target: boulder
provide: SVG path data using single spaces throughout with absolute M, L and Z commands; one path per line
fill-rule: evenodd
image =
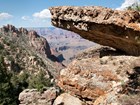
M 71 96 L 71 95 L 67 93 L 64 93 L 62 94 L 56 98 L 53 104 L 54 105 L 83 105 L 83 102 L 77 98 L 73 96 Z
M 22 92 L 19 94 L 19 98 L 20 104 L 18 105 L 52 105 L 54 100 L 57 96 L 57 94 L 58 90 L 56 88 L 52 87 L 50 88 L 49 89 L 42 92 L 42 93 L 38 91 L 36 90 L 38 89 L 26 89 Z
M 84 38 L 102 45 L 113 47 L 113 48 L 121 50 L 127 53 L 128 54 L 138 56 L 136 55 L 140 55 L 140 13 L 137 11 L 124 11 L 114 10 L 107 8 L 95 6 L 86 6 L 82 7 L 70 6 L 60 6 L 58 7 L 54 7 L 50 8 L 50 11 L 52 15 L 52 25 L 56 26 L 57 27 L 78 33 L 80 36 Z

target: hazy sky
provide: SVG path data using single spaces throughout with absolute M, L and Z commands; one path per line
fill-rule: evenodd
M 7 24 L 12 24 L 16 26 L 17 27 L 47 27 L 51 26 L 50 19 L 50 14 L 48 8 L 54 6 L 70 5 L 73 6 L 94 6 L 94 5 L 98 6 L 102 6 L 111 8 L 115 9 L 119 7 L 123 8 L 123 7 L 139 0 L 0 0 L 0 26 Z

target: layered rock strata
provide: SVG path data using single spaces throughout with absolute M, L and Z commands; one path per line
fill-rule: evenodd
M 67 6 L 61 6 L 59 7 L 54 7 L 50 8 L 50 9 L 52 16 L 52 24 L 57 27 L 72 31 L 79 34 L 79 35 L 88 40 L 93 41 L 102 45 L 109 46 L 124 51 L 128 54 L 133 55 L 140 55 L 140 13 L 137 11 L 122 11 L 114 10 L 107 8 L 100 7 L 94 6 L 77 7 Z

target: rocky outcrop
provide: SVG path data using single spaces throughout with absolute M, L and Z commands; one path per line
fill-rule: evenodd
M 119 49 L 126 52 L 127 54 L 134 55 L 140 55 L 140 13 L 136 11 L 122 11 L 114 10 L 107 8 L 100 7 L 94 6 L 77 7 L 67 6 L 63 6 L 59 7 L 54 7 L 50 8 L 50 9 L 52 16 L 52 24 L 57 27 L 72 31 L 76 33 L 77 33 L 84 38 L 89 40 L 100 44 L 103 45 L 112 47 L 116 49 Z
M 51 55 L 50 47 L 46 39 L 40 36 L 34 31 L 33 30 L 29 31 L 27 29 L 20 27 L 22 28 L 17 29 L 15 26 L 11 25 L 8 24 L 7 26 L 3 26 L 0 30 L 0 32 L 8 36 L 9 35 L 11 34 L 13 37 L 23 37 L 25 38 L 24 42 L 25 40 L 28 46 L 31 45 L 30 46 L 32 47 L 37 51 L 40 53 L 44 54 L 44 56 L 48 57 L 52 56 Z M 28 42 L 30 44 L 28 45 Z M 23 42 L 23 38 L 22 39 Z
M 93 52 L 92 57 L 88 58 L 79 59 L 75 60 L 65 69 L 61 70 L 59 79 L 58 84 L 63 90 L 68 92 L 73 95 L 75 95 L 79 97 L 85 102 L 90 105 L 101 105 L 99 104 L 106 105 L 126 105 L 119 101 L 121 97 L 123 101 L 124 97 L 128 97 L 128 100 L 131 99 L 127 94 L 131 94 L 131 93 L 135 94 L 140 92 L 140 83 L 139 85 L 140 77 L 140 68 L 140 57 L 128 56 L 116 56 L 118 55 L 112 56 L 105 56 L 101 58 L 98 56 L 101 54 L 94 54 L 98 52 L 90 51 L 91 52 Z M 101 51 L 102 49 L 98 50 Z
M 22 28 L 17 29 L 15 26 L 11 25 L 7 24 L 9 25 L 4 26 L 1 28 L 0 29 L 0 44 L 2 44 L 7 53 L 11 53 L 8 55 L 8 54 L 5 56 L 12 56 L 15 62 L 13 63 L 13 62 L 6 64 L 6 65 L 9 70 L 13 70 L 13 66 L 12 66 L 13 64 L 18 65 L 17 64 L 21 66 L 20 69 L 21 70 L 15 70 L 19 72 L 25 68 L 30 72 L 37 74 L 34 72 L 37 72 L 43 68 L 44 71 L 49 71 L 50 75 L 54 77 L 57 77 L 59 73 L 59 70 L 63 68 L 64 67 L 62 63 L 60 62 L 56 56 L 52 54 L 50 47 L 47 40 L 43 37 L 38 35 L 36 31 L 32 30 L 28 31 L 27 29 L 20 27 Z M 15 67 L 19 69 L 19 67 L 18 66 L 14 66 Z M 8 58 L 9 60 L 9 57 Z
M 42 93 L 38 91 L 36 90 L 38 89 L 26 89 L 22 92 L 20 93 L 19 98 L 20 104 L 18 105 L 52 105 L 54 100 L 57 96 L 58 90 L 53 87 L 51 88 L 49 88 L 49 89 L 42 92 Z
M 78 53 L 75 57 L 75 59 L 79 59 L 80 60 L 81 59 L 92 58 L 95 57 L 93 58 L 97 57 L 95 58 L 100 58 L 104 56 L 109 56 L 110 55 L 115 56 L 119 55 L 123 55 L 127 54 L 121 51 L 119 51 L 115 49 L 105 46 L 96 45 L 96 46 L 88 48 L 89 49 L 83 50 L 83 52 Z
M 106 8 L 94 6 L 86 7 L 80 7 L 62 6 L 60 7 L 54 7 L 50 8 L 52 16 L 52 24 L 57 27 L 68 30 L 72 31 L 79 34 L 84 38 L 89 40 L 100 44 L 106 46 L 111 46 L 109 47 L 104 47 L 100 46 L 96 48 L 88 50 L 76 56 L 76 59 L 66 68 L 61 70 L 59 79 L 58 84 L 62 89 L 72 95 L 76 96 L 80 99 L 87 105 L 126 105 L 131 103 L 136 105 L 140 103 L 139 97 L 140 95 L 140 57 L 135 57 L 140 55 L 140 13 L 136 11 L 122 11 L 114 10 Z M 129 56 L 134 55 L 136 56 Z

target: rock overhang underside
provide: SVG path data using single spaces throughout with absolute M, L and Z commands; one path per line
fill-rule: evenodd
M 107 8 L 95 6 L 75 7 L 77 6 L 61 6 L 57 7 L 54 7 L 50 8 L 50 11 L 52 15 L 51 21 L 52 19 L 52 25 L 64 29 L 77 33 L 82 37 L 89 40 L 105 46 L 109 46 L 123 51 L 127 53 L 128 54 L 138 56 L 140 55 L 140 13 L 137 11 L 124 11 L 114 10 Z

